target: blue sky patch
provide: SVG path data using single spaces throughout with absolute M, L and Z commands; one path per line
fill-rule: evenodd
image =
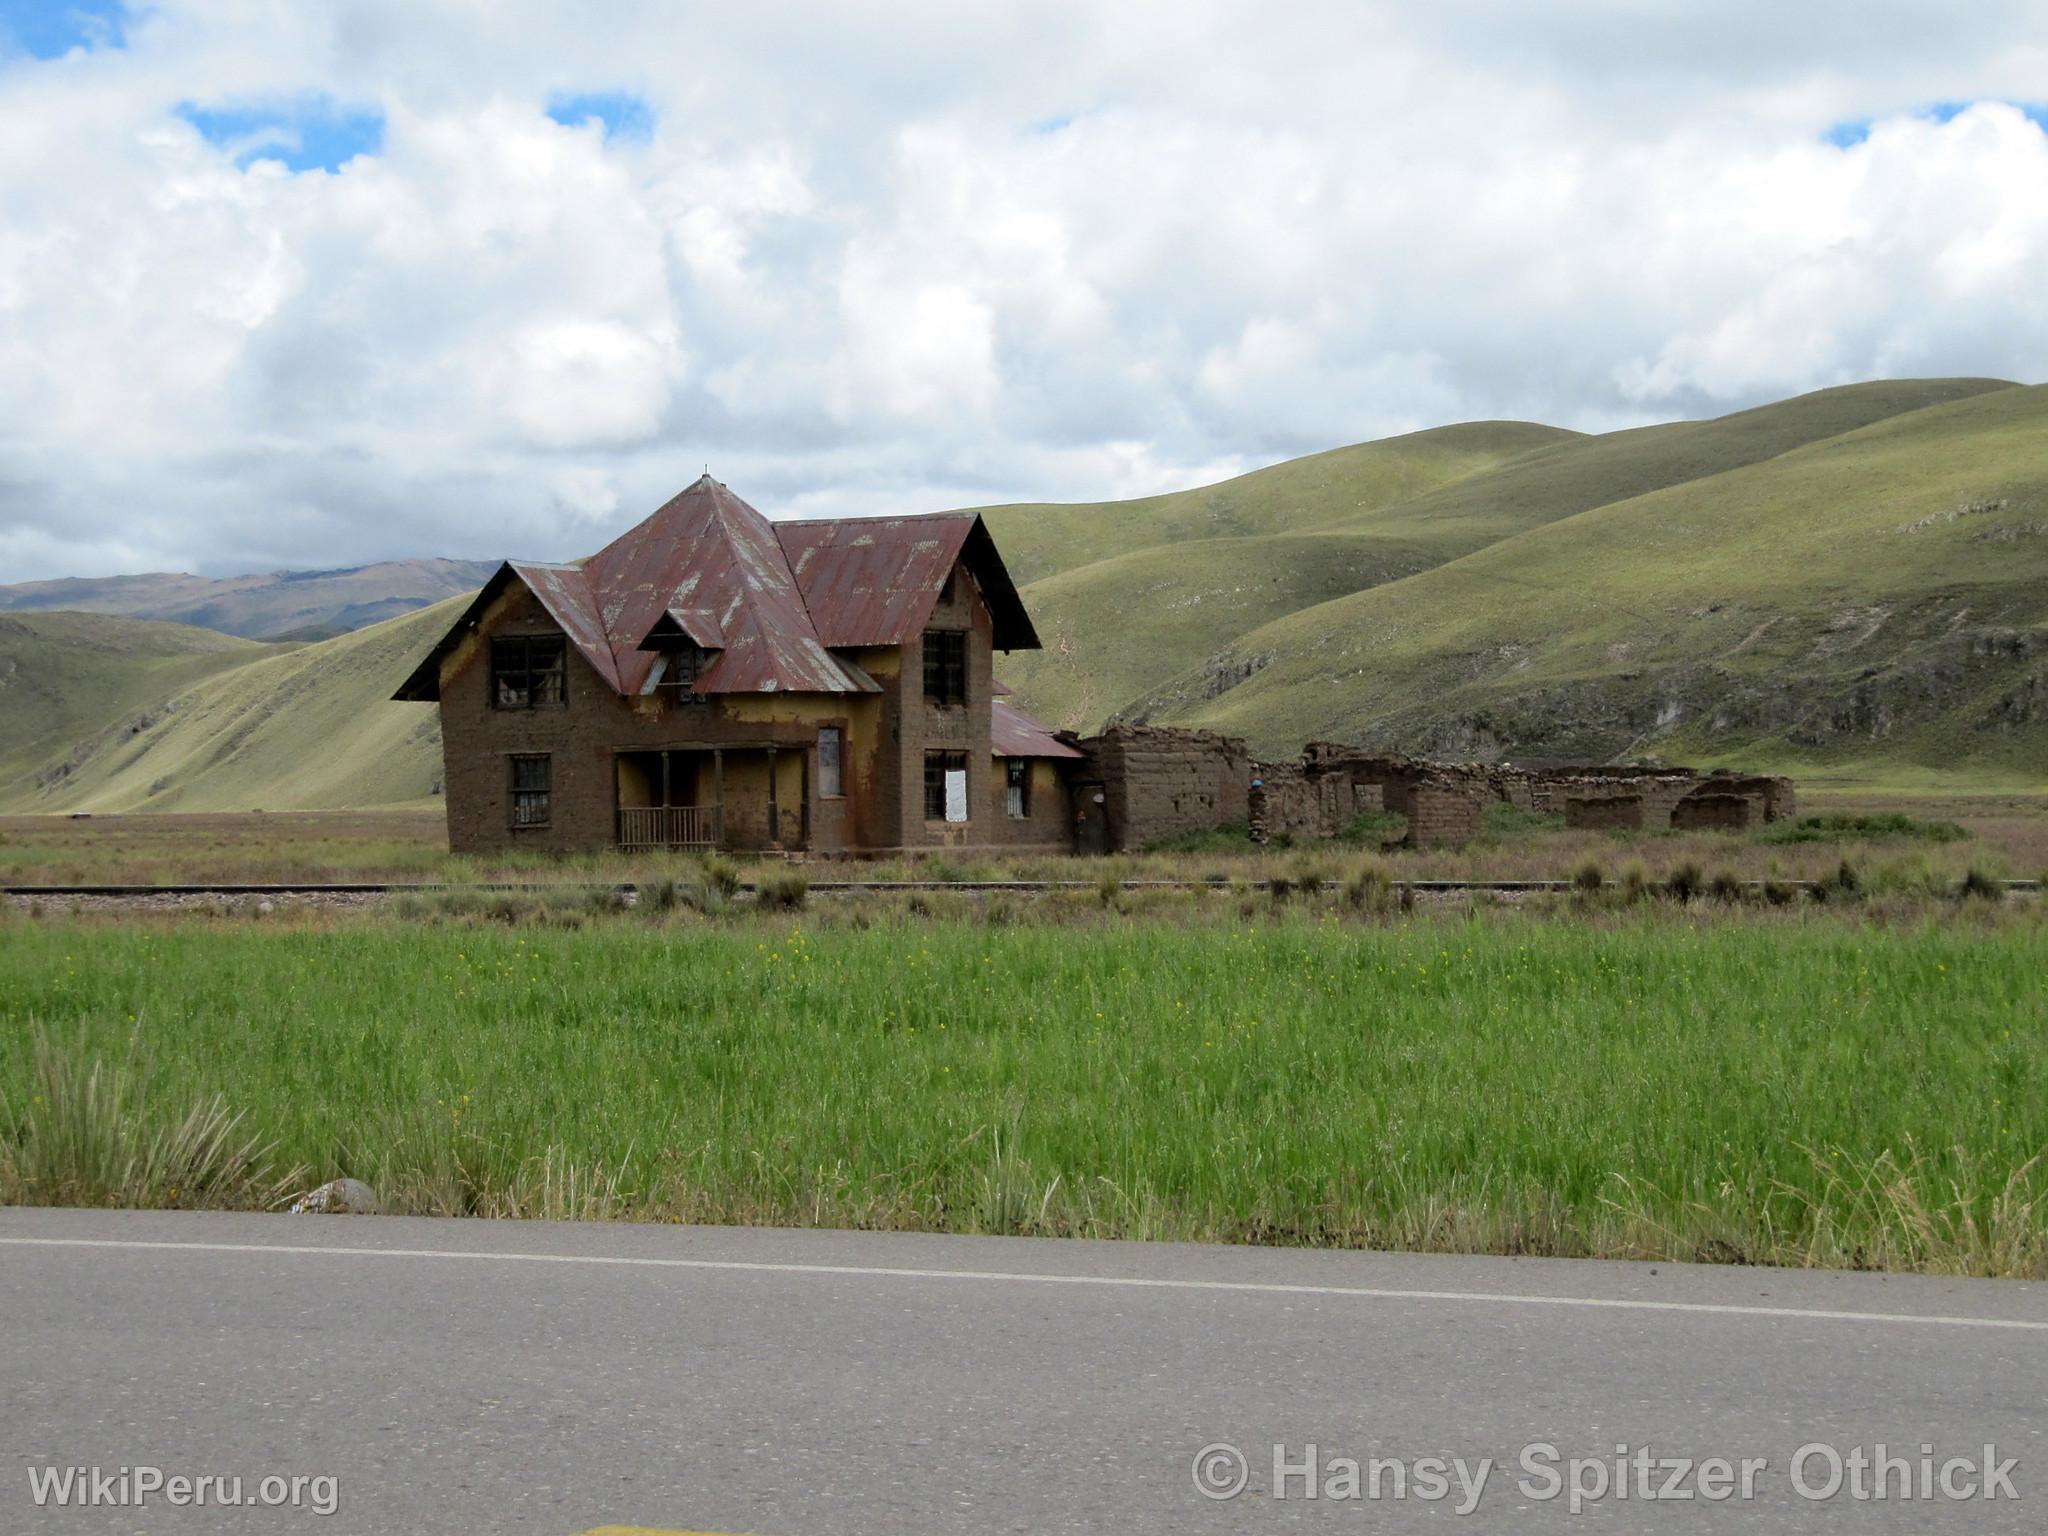
M 654 109 L 643 97 L 624 91 L 563 93 L 551 97 L 547 109 L 548 116 L 558 123 L 571 127 L 579 127 L 593 121 L 601 123 L 607 140 L 616 138 L 643 141 L 651 137 L 655 121 Z
M 1848 148 L 1866 141 L 1875 119 L 1863 118 L 1838 123 L 1826 130 L 1822 136 L 1825 141 L 1839 148 Z M 1933 103 L 1915 110 L 1911 115 L 1937 123 L 1946 123 L 1979 102 L 1973 101 L 1945 101 Z M 2037 103 L 2009 102 L 2037 125 L 2048 131 L 2048 104 Z
M 19 50 L 39 59 L 57 59 L 75 48 L 121 47 L 125 40 L 126 10 L 120 0 L 0 0 L 0 56 Z
M 385 118 L 380 112 L 347 108 L 323 96 L 281 105 L 202 108 L 189 103 L 179 106 L 178 113 L 211 143 L 231 151 L 242 169 L 259 160 L 276 160 L 295 173 L 316 169 L 333 171 L 355 156 L 376 153 L 382 145 Z

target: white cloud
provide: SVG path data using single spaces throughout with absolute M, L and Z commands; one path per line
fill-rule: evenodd
M 124 46 L 0 66 L 0 580 L 150 566 L 322 565 L 406 553 L 571 556 L 657 503 L 705 464 L 769 511 L 845 512 L 1153 492 L 1344 441 L 1466 417 L 1521 415 L 1587 428 L 1725 408 L 1862 376 L 1949 372 L 2042 378 L 2048 326 L 2048 133 L 2011 106 L 2048 74 L 2048 16 L 2027 0 L 1940 14 L 1901 0 L 1709 7 L 1600 0 L 1565 8 L 1464 0 L 1434 6 L 1070 0 L 992 9 L 939 4 L 621 5 L 600 29 L 566 3 L 384 0 L 336 9 L 247 0 L 165 0 L 132 20 Z M 376 153 L 301 174 L 206 141 L 178 109 L 318 100 L 384 118 Z M 568 92 L 639 94 L 654 115 L 645 137 L 558 125 L 545 107 Z M 1838 148 L 1825 131 L 1868 118 L 1867 138 Z M 1916 108 L 1979 101 L 1941 122 Z

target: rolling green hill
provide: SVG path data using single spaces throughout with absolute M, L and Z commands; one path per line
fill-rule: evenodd
M 1831 390 L 1705 422 L 1678 423 L 1588 438 L 1519 423 L 1474 423 L 1293 461 L 1206 490 L 1130 503 L 986 513 L 1006 555 L 1021 542 L 1028 571 L 1055 558 L 1037 553 L 1049 527 L 1059 530 L 1065 564 L 1022 588 L 1046 649 L 1006 660 L 1004 678 L 1051 724 L 1088 729 L 1113 714 L 1181 708 L 1183 712 L 1261 662 L 1263 652 L 1236 650 L 1231 642 L 1270 621 L 1453 561 L 1527 530 L 1656 490 L 1727 472 L 1875 422 L 2009 387 L 1990 380 L 1888 381 Z M 1154 701 L 1151 695 L 1191 669 L 1198 673 Z
M 426 799 L 440 776 L 438 717 L 431 706 L 388 704 L 389 694 L 467 602 L 461 597 L 317 644 L 294 647 L 259 646 L 202 631 L 77 615 L 45 615 L 26 620 L 0 618 L 0 639 L 7 624 L 41 626 L 64 623 L 122 626 L 139 647 L 163 644 L 162 633 L 203 637 L 232 649 L 227 662 L 183 686 L 140 690 L 147 699 L 95 729 L 65 738 L 61 728 L 43 740 L 67 769 L 57 780 L 31 772 L 0 783 L 0 809 L 17 813 L 44 811 L 193 811 L 365 806 Z M 92 686 L 79 686 L 74 698 L 93 700 Z M 36 666 L 45 665 L 52 648 L 39 646 Z
M 1475 423 L 1317 454 L 1201 489 L 1125 503 L 984 509 L 1047 646 L 997 663 L 1025 706 L 1056 724 L 1090 729 L 1111 716 L 1205 725 L 1247 736 L 1262 755 L 1292 755 L 1305 739 L 1334 738 L 1444 756 L 1606 759 L 1641 755 L 1924 783 L 2039 784 L 2048 760 L 2048 389 L 1968 379 L 1883 382 L 1833 389 L 1722 418 L 1589 437 L 1525 423 Z M 0 618 L 0 811 L 189 810 L 377 805 L 425 799 L 440 776 L 434 710 L 386 702 L 452 617 L 460 598 L 315 644 L 270 647 L 182 627 L 69 613 Z
M 2040 779 L 2048 749 L 2048 388 L 2005 387 L 1902 413 L 1756 461 L 1540 523 L 1430 570 L 1295 612 L 1250 631 L 1127 707 L 1130 713 L 1242 732 L 1267 751 L 1321 736 L 1452 755 L 1500 753 L 1601 759 L 1638 753 L 1787 765 L 1892 764 L 1998 779 Z
M 66 612 L 20 616 L 0 614 L 0 807 L 39 797 L 59 803 L 70 793 L 69 779 L 95 742 L 94 752 L 114 753 L 122 743 L 159 722 L 173 698 L 200 680 L 275 653 L 275 649 L 204 629 L 115 617 Z

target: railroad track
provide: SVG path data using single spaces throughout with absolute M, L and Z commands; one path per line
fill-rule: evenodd
M 29 897 L 78 897 L 217 896 L 230 897 L 420 894 L 454 891 L 477 892 L 612 891 L 624 895 L 653 882 L 498 882 L 457 884 L 409 882 L 300 882 L 217 884 L 45 884 L 0 886 L 0 895 Z M 1102 889 L 1102 880 L 810 881 L 811 894 L 959 891 L 1041 894 L 1063 890 L 1092 891 Z M 1480 880 L 1391 879 L 1394 891 L 1535 893 L 1570 891 L 1578 882 L 1566 879 Z M 1124 890 L 1229 890 L 1241 881 L 1229 877 L 1188 879 L 1134 878 L 1118 882 Z M 1299 889 L 1315 884 L 1336 888 L 1342 882 L 1281 875 L 1241 879 L 1254 891 L 1282 882 Z M 1746 889 L 1759 890 L 1768 885 L 1803 890 L 1826 883 L 1810 879 L 1740 880 Z M 2007 892 L 2038 892 L 2042 882 L 2033 878 L 2002 881 Z M 738 892 L 754 894 L 754 882 L 741 881 Z M 1624 883 L 1611 878 L 1603 883 L 1611 888 Z

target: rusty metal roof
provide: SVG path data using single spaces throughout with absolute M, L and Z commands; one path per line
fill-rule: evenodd
M 862 691 L 821 642 L 771 524 L 761 514 L 707 475 L 593 556 L 584 568 L 600 619 L 615 648 L 619 691 L 637 693 L 655 664 L 656 654 L 640 648 L 656 625 L 666 618 L 716 655 L 695 684 L 701 693 L 798 691 L 836 693 Z
M 922 631 L 950 573 L 963 562 L 991 610 L 998 649 L 1038 648 L 1037 636 L 985 527 L 976 514 L 772 523 L 708 474 L 581 564 L 507 563 L 395 696 L 418 700 L 438 698 L 438 665 L 509 580 L 526 584 L 598 675 L 623 695 L 642 691 L 667 640 L 684 634 L 710 655 L 694 686 L 699 693 L 879 691 L 875 681 L 833 649 L 906 643 Z M 1063 750 L 1012 755 L 1069 755 Z
M 786 521 L 772 525 L 822 640 L 832 648 L 903 644 L 922 632 L 952 570 L 964 560 L 993 616 L 995 649 L 1039 649 L 1029 617 L 980 517 L 969 512 L 905 517 Z
M 1001 698 L 991 700 L 991 755 L 1006 757 L 1081 759 L 1084 753 L 1058 740 L 1051 729 Z

